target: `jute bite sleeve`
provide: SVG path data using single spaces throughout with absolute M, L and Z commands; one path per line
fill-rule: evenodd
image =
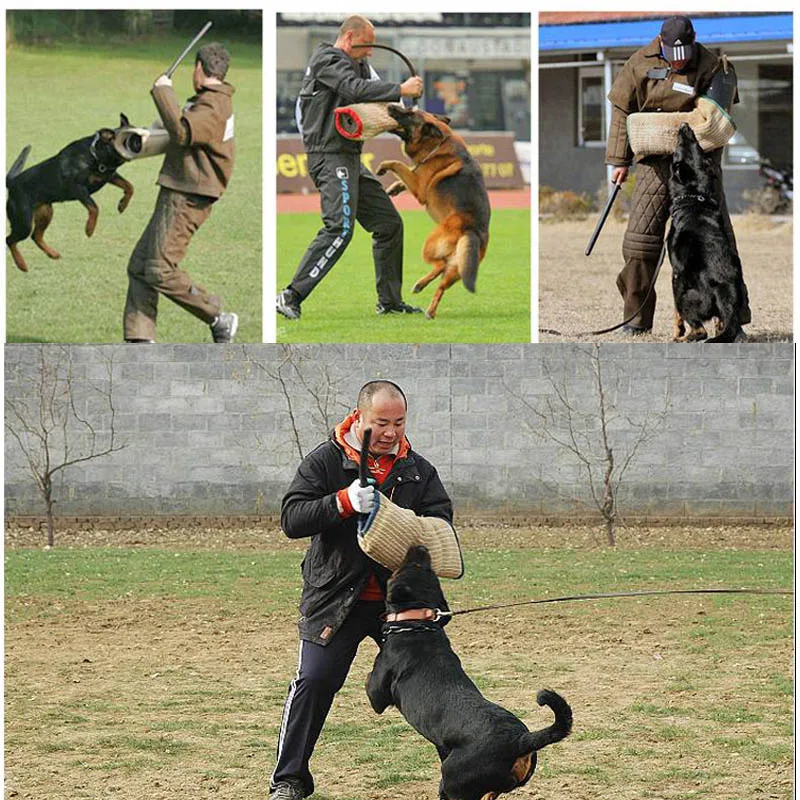
M 424 545 L 430 552 L 433 570 L 439 577 L 460 578 L 465 570 L 459 541 L 455 531 L 446 520 L 434 517 L 418 517 L 413 511 L 399 507 L 383 495 L 377 493 L 375 506 L 370 514 L 361 518 L 358 528 L 358 541 L 363 551 L 375 561 L 392 570 L 400 566 L 411 546 Z

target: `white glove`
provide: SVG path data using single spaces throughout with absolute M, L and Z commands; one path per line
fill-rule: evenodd
M 162 74 L 162 75 L 158 77 L 154 83 L 154 87 L 167 86 L 172 86 L 172 80 L 166 74 Z
M 357 513 L 367 514 L 371 511 L 375 503 L 375 486 L 370 484 L 364 487 L 360 486 L 360 482 L 357 478 L 347 489 L 348 497 L 353 508 Z

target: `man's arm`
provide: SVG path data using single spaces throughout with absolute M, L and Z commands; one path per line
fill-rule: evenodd
M 337 507 L 336 492 L 327 492 L 324 485 L 324 468 L 313 452 L 301 463 L 293 480 L 282 502 L 281 513 L 281 528 L 289 538 L 299 538 L 310 537 L 341 525 L 342 519 Z
M 315 79 L 332 90 L 347 104 L 359 102 L 395 102 L 401 100 L 401 84 L 378 80 L 369 80 L 362 78 L 355 73 L 349 58 L 343 55 L 341 58 L 330 57 L 318 64 L 314 72 Z
M 169 132 L 170 140 L 180 146 L 189 146 L 191 139 L 191 134 L 188 123 L 184 119 L 176 96 L 170 80 L 161 75 L 150 91 L 165 129 Z
M 607 141 L 606 163 L 616 167 L 629 167 L 633 160 L 633 152 L 629 143 L 627 131 L 627 118 L 629 113 L 637 110 L 636 89 L 636 78 L 628 61 L 615 80 L 608 97 L 612 105 L 612 114 Z

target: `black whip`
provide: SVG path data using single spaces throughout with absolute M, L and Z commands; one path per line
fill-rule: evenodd
M 356 44 L 350 46 L 353 48 L 376 48 L 386 50 L 393 53 L 402 59 L 410 71 L 412 77 L 417 76 L 418 74 L 411 60 L 400 51 L 390 46 L 378 44 Z
M 453 611 L 438 611 L 438 617 L 448 617 L 477 612 L 515 607 L 527 605 L 588 600 L 629 597 L 699 594 L 744 594 L 767 595 L 794 595 L 793 590 L 778 590 L 739 588 L 719 588 L 717 589 L 678 589 L 629 591 L 565 596 L 524 601 L 507 604 L 498 604 Z
M 363 430 L 359 464 L 359 477 L 361 487 L 366 487 L 368 484 L 369 473 L 368 462 L 369 449 L 372 431 L 370 427 Z

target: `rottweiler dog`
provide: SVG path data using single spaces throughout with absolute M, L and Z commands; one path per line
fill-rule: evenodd
M 480 166 L 471 156 L 463 139 L 449 127 L 449 118 L 413 109 L 407 109 L 397 104 L 390 104 L 387 110 L 400 127 L 392 131 L 403 140 L 405 153 L 413 163 L 413 168 L 394 160 L 382 161 L 375 173 L 380 176 L 391 170 L 400 180 L 389 186 L 388 194 L 394 196 L 407 188 L 427 210 L 437 225 L 424 244 L 423 259 L 434 267 L 414 285 L 411 292 L 418 293 L 439 275 L 443 276 L 425 315 L 430 319 L 434 318 L 443 293 L 460 279 L 471 293 L 475 291 L 478 267 L 486 254 L 489 238 L 490 204 Z
M 674 341 L 736 342 L 746 339 L 739 320 L 739 311 L 746 299 L 741 263 L 724 225 L 719 200 L 722 192 L 718 170 L 711 157 L 702 150 L 691 127 L 684 122 L 679 129 L 677 146 L 672 159 L 669 186 L 672 222 L 667 242 L 672 271 L 672 281 L 675 309 Z M 704 323 L 716 317 L 721 327 L 713 338 L 708 339 Z
M 86 236 L 91 236 L 96 228 L 99 208 L 91 196 L 109 182 L 123 190 L 123 195 L 118 205 L 119 214 L 126 209 L 134 192 L 133 186 L 116 172 L 125 161 L 113 144 L 118 129 L 102 128 L 92 135 L 72 142 L 56 155 L 23 171 L 24 164 L 30 151 L 30 145 L 24 148 L 7 174 L 7 214 L 11 227 L 11 232 L 6 241 L 16 265 L 21 271 L 28 271 L 28 267 L 17 245 L 32 234 L 33 241 L 51 259 L 60 259 L 60 254 L 45 243 L 43 236 L 53 217 L 53 203 L 77 200 L 87 208 Z M 129 126 L 127 116 L 120 114 L 120 127 Z
M 395 705 L 412 727 L 435 745 L 442 761 L 439 800 L 492 800 L 525 784 L 533 774 L 537 761 L 537 751 L 566 737 L 571 731 L 572 711 L 566 701 L 555 692 L 543 690 L 538 693 L 537 703 L 549 706 L 555 714 L 555 723 L 533 733 L 513 714 L 486 699 L 464 671 L 442 627 L 436 620 L 436 609 L 443 609 L 444 597 L 427 548 L 416 546 L 409 549 L 404 561 L 388 581 L 386 606 L 388 611 L 383 631 L 383 643 L 367 681 L 367 693 L 373 709 L 380 714 L 390 705 Z

